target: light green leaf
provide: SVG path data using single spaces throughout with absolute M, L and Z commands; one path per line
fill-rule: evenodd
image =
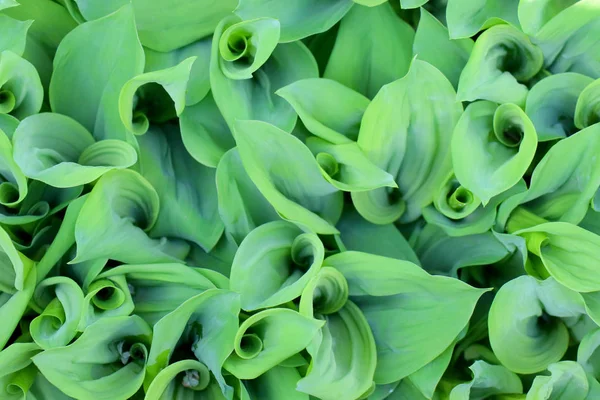
M 159 320 L 187 300 L 210 289 L 219 288 L 227 288 L 229 284 L 228 279 L 216 272 L 206 269 L 189 267 L 183 264 L 169 263 L 155 264 L 122 265 L 105 271 L 97 277 L 97 281 L 109 280 L 119 284 L 123 282 L 127 285 L 121 286 L 125 298 L 123 304 L 129 308 L 129 297 L 133 302 L 134 308 L 133 313 L 142 317 L 148 324 L 153 325 Z
M 579 0 L 527 0 L 525 1 L 520 1 L 518 7 L 518 16 L 522 31 L 531 36 L 535 36 L 545 24 L 562 11 Z
M 139 163 L 141 175 L 154 187 L 159 198 L 160 208 L 155 224 L 149 227 L 149 235 L 153 237 L 166 237 L 188 240 L 202 247 L 207 251 L 213 248 L 221 236 L 224 228 L 219 216 L 218 209 L 217 189 L 215 181 L 216 170 L 200 164 L 187 153 L 176 126 L 166 124 L 161 128 L 153 128 L 138 139 L 141 154 Z
M 596 39 L 600 30 L 600 5 L 594 0 L 581 0 L 564 9 L 542 26 L 533 39 L 543 52 L 544 56 L 544 67 L 552 73 L 575 72 L 589 76 L 595 79 L 599 78 L 600 57 L 598 55 L 598 43 Z M 566 6 L 574 1 L 561 2 Z
M 9 50 L 17 55 L 22 56 L 25 50 L 27 35 L 29 29 L 34 21 L 32 20 L 20 21 L 5 15 L 0 15 L 0 28 L 4 33 L 0 40 L 0 52 L 7 50 Z M 19 5 L 17 2 L 15 5 Z
M 97 20 L 82 24 L 66 35 L 59 45 L 54 62 L 54 70 L 50 84 L 49 99 L 53 111 L 71 117 L 83 125 L 97 140 L 106 139 L 119 139 L 134 143 L 134 139 L 121 122 L 118 106 L 119 92 L 124 84 L 130 79 L 143 72 L 144 54 L 137 35 L 132 6 L 126 5 L 115 12 Z
M 329 30 L 334 25 L 346 14 L 353 4 L 352 0 L 289 0 L 285 2 L 275 2 L 268 0 L 240 0 L 235 13 L 244 20 L 249 20 L 261 17 L 269 17 L 279 20 L 281 25 L 281 35 L 280 42 L 293 42 L 311 35 Z
M 517 11 L 519 0 L 477 0 L 473 1 L 469 0 L 448 0 L 446 13 L 447 21 L 451 39 L 465 38 L 470 37 L 482 30 L 495 25 L 509 23 L 519 27 Z
M 313 134 L 323 139 L 335 144 L 349 143 L 357 138 L 360 126 L 360 122 L 369 103 L 369 99 L 349 88 L 331 79 L 316 78 L 300 80 L 278 90 L 276 93 L 290 103 L 308 130 Z
M 570 222 L 576 224 L 582 220 L 587 212 L 590 202 L 594 197 L 600 184 L 600 167 L 596 161 L 596 155 L 600 148 L 600 125 L 594 125 L 560 141 L 549 150 L 538 164 L 533 172 L 529 189 L 526 193 L 517 196 L 504 206 L 505 210 L 500 209 L 500 213 L 510 213 L 518 204 L 522 204 L 537 216 L 548 220 Z
M 347 303 L 336 312 L 324 316 L 325 324 L 307 349 L 312 356 L 312 360 L 309 372 L 305 377 L 298 381 L 297 389 L 312 396 L 326 400 L 359 398 L 372 387 L 377 357 L 374 339 L 366 319 L 358 307 L 351 302 Z
M 309 50 L 300 42 L 278 45 L 274 50 L 269 46 L 271 43 L 258 42 L 256 35 L 247 32 L 241 37 L 242 41 L 240 50 L 241 54 L 251 47 L 258 52 L 262 48 L 253 46 L 266 46 L 273 52 L 260 69 L 254 71 L 251 79 L 229 79 L 226 74 L 223 65 L 228 59 L 236 59 L 228 52 L 224 53 L 221 44 L 221 39 L 231 29 L 237 29 L 239 25 L 256 24 L 261 20 L 253 20 L 245 23 L 235 16 L 230 16 L 222 21 L 216 29 L 213 39 L 210 72 L 211 89 L 216 103 L 226 122 L 232 130 L 236 120 L 261 120 L 269 122 L 286 131 L 291 131 L 296 123 L 297 116 L 291 106 L 282 98 L 274 95 L 277 90 L 291 83 L 302 79 L 315 78 L 319 75 L 317 64 Z M 248 57 L 245 56 L 235 62 L 243 66 Z
M 2 125 L 0 122 L 0 204 L 6 207 L 15 207 L 24 200 L 28 193 L 28 183 L 26 177 L 15 161 L 13 147 L 8 136 L 2 129 Z M 9 116 L 7 118 L 13 118 Z
M 340 144 L 332 144 L 327 141 L 317 137 L 311 137 L 306 140 L 306 145 L 314 154 L 320 170 L 324 178 L 335 187 L 340 190 L 350 192 L 357 192 L 373 190 L 384 187 L 397 188 L 394 177 L 376 165 L 367 158 L 355 142 Z
M 220 160 L 227 151 L 235 146 L 235 142 L 228 126 L 217 106 L 211 91 L 201 101 L 192 106 L 187 106 L 179 118 L 182 141 L 186 149 L 195 160 L 206 166 L 216 168 Z
M 459 400 L 482 399 L 497 395 L 522 393 L 523 387 L 520 379 L 517 375 L 500 365 L 493 365 L 489 364 L 484 361 L 477 361 L 469 367 L 473 375 L 473 379 L 469 382 L 463 383 L 453 388 L 450 394 L 449 400 Z
M 600 122 L 600 78 L 595 81 L 588 84 L 580 94 L 576 104 L 575 115 L 575 124 L 578 128 L 583 129 L 589 126 Z
M 219 207 L 219 213 L 227 231 L 238 245 L 244 238 L 258 226 L 268 222 L 280 219 L 277 213 L 253 183 L 245 170 L 237 148 L 226 152 L 219 162 L 216 173 L 216 179 Z
M 452 132 L 462 112 L 462 105 L 456 101 L 456 94 L 452 86 L 439 70 L 424 61 L 414 60 L 409 71 L 405 77 L 383 87 L 368 107 L 363 118 L 357 143 L 366 156 L 379 167 L 394 176 L 399 188 L 389 192 L 383 188 L 370 192 L 352 193 L 353 203 L 361 215 L 371 222 L 379 224 L 389 224 L 400 218 L 402 222 L 410 222 L 420 217 L 422 208 L 431 203 L 439 187 L 444 182 L 451 167 L 450 144 Z
M 87 198 L 78 216 L 75 228 L 75 235 L 77 246 L 77 256 L 69 263 L 77 263 L 97 258 L 107 258 L 132 263 L 155 262 L 170 262 L 184 258 L 189 249 L 188 245 L 180 241 L 170 241 L 166 238 L 152 239 L 147 234 L 155 224 L 158 217 L 159 207 L 159 196 L 152 186 L 139 174 L 130 170 L 121 170 L 108 172 L 98 181 Z M 132 252 L 132 247 L 138 251 Z
M 434 66 L 445 75 L 455 88 L 457 88 L 461 71 L 465 66 L 473 49 L 474 43 L 470 38 L 451 40 L 449 37 L 448 29 L 429 12 L 425 8 L 421 8 L 420 20 L 415 36 L 413 48 L 413 52 L 418 58 L 427 62 Z
M 408 261 L 419 265 L 420 261 L 407 241 L 393 224 L 381 225 L 372 224 L 364 219 L 355 211 L 345 210 L 341 218 L 336 227 L 340 231 L 341 239 L 348 250 L 353 250 Z
M 31 63 L 8 49 L 0 53 L 0 88 L 0 113 L 5 114 L 9 114 L 19 119 L 22 119 L 36 113 L 41 109 L 43 98 L 43 88 L 37 71 Z
M 87 290 L 83 303 L 83 314 L 78 329 L 80 331 L 84 331 L 88 326 L 101 319 L 120 316 L 128 316 L 133 312 L 135 307 L 127 280 L 122 276 L 117 275 L 102 279 L 96 279 L 85 286 Z M 105 262 L 95 264 L 92 268 L 98 268 L 94 277 L 95 279 L 105 265 Z M 93 264 L 89 261 L 84 264 Z M 86 277 L 85 283 L 90 278 Z M 82 264 L 77 267 L 83 268 Z
M 459 182 L 481 200 L 483 205 L 487 205 L 491 198 L 504 192 L 518 183 L 524 175 L 533 159 L 537 146 L 537 137 L 535 128 L 527 116 L 520 108 L 513 104 L 503 104 L 499 106 L 491 102 L 481 101 L 469 105 L 457 123 L 452 140 L 452 158 L 455 174 Z M 464 153 L 466 148 L 469 153 L 467 157 Z
M 503 201 L 516 193 L 523 192 L 528 189 L 522 180 L 506 191 L 496 196 L 492 197 L 487 205 L 483 206 L 478 198 L 471 191 L 460 185 L 456 178 L 451 177 L 435 198 L 433 204 L 423 209 L 423 217 L 428 223 L 438 225 L 450 236 L 459 236 L 479 234 L 489 231 L 495 225 L 498 207 Z
M 132 2 L 136 25 L 139 32 L 140 39 L 143 45 L 157 51 L 168 52 L 187 45 L 213 33 L 219 21 L 231 13 L 236 8 L 237 0 L 221 0 L 217 2 L 210 0 L 136 0 Z M 115 11 L 120 7 L 130 2 L 126 0 L 109 0 L 105 1 L 85 0 L 75 0 L 81 14 L 87 21 L 100 18 Z
M 41 181 L 49 185 L 60 188 L 74 187 L 95 181 L 102 175 L 110 170 L 128 168 L 137 162 L 136 150 L 130 145 L 120 140 L 104 140 L 96 142 L 93 137 L 81 124 L 67 116 L 53 113 L 41 113 L 25 118 L 16 129 L 13 137 L 15 162 L 27 177 Z
M 293 136 L 267 123 L 259 121 L 238 121 L 236 125 L 235 134 L 239 152 L 246 171 L 256 186 L 282 218 L 308 228 L 316 233 L 325 234 L 334 234 L 338 232 L 333 226 L 341 216 L 343 195 L 323 177 L 313 156 L 303 143 Z
M 240 293 L 242 309 L 249 311 L 277 306 L 293 300 L 299 297 L 309 280 L 317 274 L 323 262 L 325 251 L 322 243 L 317 235 L 313 233 L 303 233 L 296 225 L 283 221 L 277 221 L 265 224 L 251 231 L 242 242 L 234 258 L 230 274 L 231 284 L 231 290 Z
M 145 399 L 150 400 L 173 399 L 182 398 L 216 400 L 225 400 L 220 388 L 213 380 L 207 367 L 203 363 L 190 359 L 177 361 L 171 364 L 159 372 L 154 378 L 146 391 Z
M 278 400 L 282 399 L 291 400 L 309 400 L 309 396 L 298 391 L 296 387 L 297 382 L 301 379 L 301 375 L 295 368 L 291 368 L 280 366 L 276 366 L 254 380 L 245 381 L 245 386 L 249 393 L 252 399 L 271 400 Z
M 337 36 L 336 41 L 323 76 L 325 78 L 334 80 L 370 98 L 374 98 L 381 87 L 404 76 L 409 68 L 412 56 L 412 45 L 414 37 L 414 31 L 408 24 L 398 17 L 389 3 L 386 2 L 376 7 L 367 7 L 356 4 L 342 20 Z
M 527 400 L 585 400 L 589 390 L 588 381 L 584 370 L 581 365 L 573 361 L 561 361 L 548 366 L 549 376 L 542 375 L 535 377 L 531 388 L 527 394 Z
M 171 112 L 172 105 L 174 105 L 174 113 L 177 117 L 183 112 L 186 101 L 186 92 L 191 69 L 196 57 L 190 57 L 173 67 L 141 74 L 127 81 L 121 89 L 118 101 L 120 118 L 124 126 L 133 134 L 142 135 L 148 130 L 150 122 L 165 122 L 161 119 L 169 119 Z M 157 86 L 163 87 L 164 92 L 158 91 Z M 170 97 L 171 105 L 167 102 L 166 97 Z M 165 91 L 168 96 L 164 96 Z
M 377 345 L 377 367 L 374 380 L 378 384 L 395 382 L 415 372 L 443 353 L 459 334 L 467 323 L 479 298 L 485 291 L 473 288 L 455 279 L 438 276 L 432 276 L 416 265 L 409 262 L 392 259 L 369 254 L 350 251 L 331 256 L 325 260 L 324 265 L 336 268 L 344 275 L 348 282 L 351 300 L 360 308 L 369 323 Z M 377 265 L 377 274 L 372 273 L 372 265 Z
M 488 29 L 478 37 L 468 62 L 462 72 L 459 81 L 457 95 L 461 101 L 488 100 L 498 103 L 514 103 L 520 106 L 525 105 L 528 89 L 524 84 L 536 75 L 542 66 L 543 60 L 542 52 L 538 47 L 531 43 L 528 37 L 516 28 L 508 25 L 498 25 Z
M 540 258 L 547 271 L 560 283 L 570 289 L 580 292 L 591 292 L 600 290 L 600 280 L 593 271 L 595 271 L 595 256 L 600 250 L 600 236 L 575 225 L 563 222 L 550 222 L 515 232 L 515 233 L 525 238 L 530 252 Z
M 71 345 L 47 350 L 33 357 L 33 362 L 50 382 L 67 395 L 77 398 L 92 398 L 100 400 L 127 400 L 141 387 L 146 369 L 146 361 L 152 333 L 150 327 L 138 316 L 101 319 L 92 325 Z
M 239 328 L 235 338 L 234 351 L 225 362 L 224 368 L 233 375 L 240 379 L 254 379 L 288 358 L 305 349 L 310 343 L 325 322 L 304 316 L 293 310 L 282 308 L 274 308 L 265 310 L 253 315 L 244 321 Z
M 545 295 L 551 289 L 557 294 L 570 296 L 568 289 L 562 287 L 554 282 L 549 285 L 545 283 L 539 283 L 535 278 L 528 276 L 521 276 L 507 283 L 500 288 L 492 304 L 489 314 L 489 339 L 495 355 L 505 367 L 514 372 L 524 374 L 531 374 L 545 370 L 551 364 L 560 360 L 566 351 L 569 343 L 569 334 L 565 325 L 561 320 L 553 316 L 553 302 L 558 300 Z
M 41 348 L 46 349 L 68 345 L 76 335 L 78 325 L 82 316 L 84 299 L 81 289 L 74 281 L 66 277 L 58 276 L 45 279 L 38 284 L 34 293 L 33 300 L 38 308 L 43 309 L 42 313 L 31 322 L 30 329 L 32 338 Z
M 575 119 L 576 115 L 576 104 L 581 102 L 580 93 L 594 80 L 583 75 L 575 73 L 561 73 L 544 78 L 532 87 L 527 98 L 525 111 L 535 126 L 538 136 L 538 141 L 545 141 L 565 138 L 577 132 Z
M 158 379 L 161 373 L 182 354 L 190 358 L 195 358 L 208 367 L 223 391 L 224 397 L 231 397 L 233 389 L 226 384 L 221 372 L 222 365 L 233 350 L 233 345 L 238 326 L 238 314 L 240 310 L 239 296 L 232 292 L 215 289 L 211 289 L 189 299 L 157 322 L 153 329 L 153 340 L 148 359 L 148 365 L 145 386 L 151 386 L 153 380 Z M 207 369 L 201 377 L 208 383 L 211 378 Z M 203 390 L 200 386 L 197 390 Z
M 197 57 L 191 68 L 187 85 L 186 100 L 186 106 L 191 106 L 196 104 L 206 97 L 210 90 L 210 84 L 209 71 L 212 37 L 207 37 L 188 45 L 168 52 L 159 52 L 146 47 L 144 48 L 145 58 L 145 67 L 144 72 L 150 72 L 162 70 L 175 66 L 192 57 Z

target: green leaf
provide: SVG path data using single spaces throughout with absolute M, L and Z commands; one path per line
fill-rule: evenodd
M 600 122 L 600 79 L 590 83 L 581 91 L 578 99 L 577 100 L 575 112 L 575 124 L 578 128 L 583 129 L 589 126 Z
M 363 118 L 357 143 L 365 155 L 376 165 L 394 176 L 399 188 L 390 193 L 384 188 L 370 192 L 352 193 L 353 203 L 361 215 L 371 222 L 379 224 L 389 224 L 400 218 L 402 222 L 410 222 L 420 217 L 422 208 L 431 203 L 439 187 L 444 181 L 451 166 L 450 153 L 449 149 L 452 132 L 462 112 L 462 105 L 456 101 L 456 94 L 452 86 L 439 70 L 424 61 L 414 60 L 409 71 L 405 77 L 383 87 L 368 107 Z M 425 87 L 421 82 L 429 82 Z
M 466 65 L 475 43 L 469 38 L 455 40 L 451 40 L 449 36 L 448 29 L 429 12 L 425 8 L 421 8 L 419 24 L 414 39 L 413 52 L 418 58 L 427 62 L 434 66 L 445 75 L 455 88 L 457 88 L 461 71 Z
M 489 328 L 489 339 L 495 355 L 505 367 L 514 372 L 524 374 L 531 374 L 545 370 L 551 364 L 560 360 L 566 351 L 569 343 L 569 334 L 564 323 L 557 317 L 562 315 L 557 312 L 555 304 L 565 297 L 572 296 L 572 292 L 550 279 L 541 283 L 531 276 L 522 276 L 511 281 L 502 286 L 495 297 L 490 310 L 488 322 Z
M 227 399 L 223 395 L 219 386 L 212 381 L 208 368 L 202 363 L 195 360 L 189 359 L 175 362 L 162 370 L 154 378 L 146 391 L 145 399 L 152 400 L 182 398 L 189 398 L 193 399 L 197 398 L 213 400 L 218 400 Z
M 16 129 L 13 137 L 15 162 L 27 177 L 41 181 L 49 185 L 60 188 L 74 187 L 95 181 L 101 176 L 110 170 L 128 168 L 137 162 L 137 155 L 135 149 L 127 143 L 117 140 L 103 140 L 96 142 L 93 137 L 81 124 L 67 116 L 53 113 L 41 113 L 25 118 Z
M 0 354 L 0 390 L 0 394 L 3 399 L 12 400 L 18 400 L 28 398 L 31 387 L 34 383 L 35 376 L 37 373 L 36 367 L 32 366 L 31 358 L 42 351 L 36 343 L 15 343 L 2 350 Z
M 235 135 L 239 152 L 245 169 L 257 188 L 283 219 L 293 222 L 321 234 L 334 234 L 338 232 L 333 225 L 339 219 L 342 209 L 342 194 L 323 177 L 313 156 L 303 143 L 293 136 L 267 123 L 259 121 L 240 121 L 236 123 Z
M 0 53 L 0 88 L 0 113 L 5 114 L 9 114 L 19 119 L 35 114 L 40 111 L 43 99 L 43 88 L 37 71 L 31 63 L 8 49 Z
M 27 178 L 14 160 L 14 151 L 9 137 L 2 129 L 2 123 L 0 123 L 0 204 L 7 207 L 15 207 L 24 200 L 28 193 L 28 185 Z
M 531 388 L 527 394 L 527 400 L 558 400 L 563 399 L 582 400 L 586 399 L 589 389 L 588 379 L 582 366 L 576 362 L 572 361 L 562 361 L 547 366 L 551 376 L 539 376 L 535 377 Z
M 224 365 L 226 370 L 239 379 L 254 379 L 288 358 L 303 350 L 308 346 L 325 322 L 304 316 L 293 310 L 282 308 L 274 308 L 265 310 L 253 315 L 244 321 L 239 328 L 235 338 L 234 347 L 235 351 L 229 356 Z
M 478 0 L 474 1 L 468 0 L 448 0 L 446 13 L 447 21 L 451 39 L 467 38 L 473 36 L 481 30 L 496 25 L 509 23 L 519 27 L 517 11 L 519 0 Z
M 234 258 L 230 274 L 231 284 L 231 290 L 240 293 L 242 309 L 249 311 L 277 306 L 298 298 L 309 280 L 317 274 L 322 264 L 325 252 L 322 244 L 318 236 L 312 233 L 303 233 L 296 225 L 283 221 L 278 221 L 265 224 L 251 231 L 242 242 Z
M 210 0 L 178 0 L 174 1 L 160 0 L 136 0 L 133 4 L 136 24 L 142 44 L 156 51 L 167 52 L 180 48 L 213 33 L 219 21 L 233 11 L 238 3 L 234 0 L 223 0 L 216 3 Z M 120 7 L 130 2 L 126 0 L 109 0 L 100 2 L 93 0 L 75 0 L 81 14 L 87 21 L 100 18 L 115 11 Z
M 87 289 L 83 304 L 84 311 L 78 329 L 83 332 L 89 326 L 100 319 L 121 316 L 127 316 L 133 313 L 135 307 L 127 280 L 122 276 L 117 275 L 104 279 L 96 279 L 86 285 L 88 277 L 84 280 L 84 284 Z M 94 268 L 104 268 L 105 262 L 94 264 Z M 96 270 L 94 279 L 102 270 Z M 89 260 L 86 264 L 92 264 Z M 82 268 L 82 264 L 77 266 Z
M 252 74 L 252 78 L 246 79 L 229 79 L 223 64 L 230 60 L 235 60 L 230 51 L 224 52 L 221 43 L 221 38 L 228 38 L 228 31 L 242 29 L 249 30 L 247 25 L 260 24 L 261 19 L 242 22 L 237 16 L 231 16 L 222 20 L 215 32 L 213 39 L 210 72 L 211 89 L 216 103 L 226 122 L 232 130 L 236 120 L 249 120 L 253 119 L 267 121 L 286 131 L 291 131 L 296 123 L 297 116 L 291 106 L 282 98 L 274 95 L 277 90 L 291 83 L 302 79 L 315 78 L 319 75 L 317 64 L 309 50 L 300 42 L 278 45 L 273 50 L 270 42 L 259 42 L 257 35 L 247 31 L 241 38 L 241 54 L 249 49 L 249 43 L 255 44 L 250 47 L 261 55 L 260 61 L 264 62 L 261 67 Z M 268 59 L 264 58 L 262 46 L 266 46 L 272 53 Z M 234 62 L 244 66 L 250 55 L 238 59 Z
M 522 31 L 531 36 L 535 36 L 545 24 L 562 11 L 579 0 L 530 0 L 528 1 L 520 1 L 518 7 L 518 16 Z
M 565 138 L 572 135 L 577 131 L 575 119 L 576 115 L 576 105 L 582 102 L 580 95 L 593 80 L 583 75 L 575 73 L 561 73 L 544 78 L 532 87 L 527 98 L 525 111 L 535 126 L 538 136 L 538 141 L 545 141 Z
M 268 222 L 281 219 L 274 209 L 257 188 L 252 181 L 244 168 L 238 149 L 234 148 L 225 153 L 219 162 L 216 173 L 216 179 L 219 207 L 219 213 L 227 231 L 232 237 L 236 243 L 240 244 L 245 237 L 257 227 Z
M 366 7 L 356 4 L 342 20 L 338 33 L 335 44 L 325 70 L 323 77 L 334 80 L 370 98 L 374 98 L 381 87 L 404 76 L 409 69 L 412 56 L 412 45 L 414 37 L 414 31 L 409 25 L 396 15 L 391 5 L 387 2 L 375 7 Z
M 334 25 L 346 14 L 353 4 L 352 0 L 291 0 L 284 2 L 274 2 L 267 0 L 240 0 L 235 13 L 244 20 L 250 20 L 261 17 L 269 17 L 279 20 L 281 25 L 281 35 L 280 42 L 293 42 L 311 35 L 329 30 Z
M 192 66 L 196 59 L 195 57 L 190 57 L 173 67 L 141 74 L 127 81 L 121 89 L 118 101 L 120 118 L 124 126 L 132 133 L 138 135 L 143 135 L 149 129 L 149 121 L 154 117 L 170 111 L 170 105 L 163 104 L 156 90 L 150 90 L 145 94 L 142 89 L 153 86 L 161 86 L 171 99 L 175 109 L 175 115 L 179 116 L 183 111 L 186 103 L 186 92 Z
M 520 108 L 513 104 L 503 104 L 499 106 L 491 102 L 481 101 L 469 105 L 457 124 L 454 133 L 451 144 L 452 158 L 455 174 L 459 182 L 481 200 L 484 206 L 488 204 L 490 199 L 508 190 L 519 182 L 527 170 L 533 159 L 537 146 L 537 137 L 535 128 L 527 116 Z M 469 155 L 465 157 L 464 149 L 469 149 Z
M 92 325 L 74 342 L 68 346 L 47 350 L 33 357 L 33 362 L 51 383 L 66 394 L 76 398 L 90 398 L 112 400 L 129 399 L 142 385 L 146 368 L 146 361 L 152 333 L 150 327 L 138 316 L 101 319 Z
M 216 168 L 220 160 L 227 151 L 235 146 L 235 142 L 228 126 L 217 106 L 211 91 L 201 101 L 192 106 L 187 106 L 179 118 L 181 135 L 183 143 L 186 149 L 195 160 L 206 166 Z
M 488 100 L 499 103 L 514 103 L 523 107 L 529 90 L 524 84 L 536 75 L 542 66 L 543 60 L 542 52 L 536 45 L 532 44 L 528 37 L 516 28 L 508 25 L 498 25 L 488 29 L 478 37 L 468 62 L 462 72 L 459 81 L 457 95 L 461 101 Z
M 473 375 L 473 379 L 469 382 L 463 383 L 452 389 L 449 400 L 466 400 L 478 398 L 485 398 L 496 395 L 522 393 L 523 389 L 521 381 L 517 375 L 500 365 L 493 365 L 489 364 L 484 361 L 477 361 L 469 367 Z
M 377 367 L 374 380 L 378 385 L 397 381 L 420 369 L 445 351 L 466 325 L 479 298 L 485 291 L 473 288 L 455 279 L 438 276 L 432 276 L 416 265 L 409 262 L 363 253 L 349 251 L 328 257 L 323 265 L 335 267 L 344 275 L 348 282 L 351 300 L 360 308 L 370 325 L 377 347 Z M 372 265 L 377 265 L 377 274 L 372 273 Z
M 505 212 L 511 212 L 518 204 L 522 204 L 537 216 L 548 220 L 570 222 L 576 224 L 583 219 L 600 184 L 600 168 L 596 162 L 596 155 L 600 145 L 599 135 L 600 131 L 600 125 L 594 125 L 560 141 L 550 149 L 536 167 L 532 174 L 529 190 L 515 199 L 511 204 L 507 204 Z
M 121 170 L 108 172 L 98 181 L 87 198 L 78 216 L 75 228 L 75 235 L 77 246 L 77 256 L 69 263 L 77 263 L 97 258 L 108 258 L 130 263 L 157 262 L 171 262 L 185 257 L 190 247 L 185 243 L 163 239 L 151 239 L 146 232 L 151 230 L 157 221 L 159 209 L 159 196 L 153 187 L 139 174 L 130 170 Z M 132 253 L 131 248 L 139 249 Z
M 139 165 L 141 174 L 155 189 L 159 197 L 160 209 L 156 223 L 148 230 L 151 237 L 165 237 L 183 239 L 193 242 L 208 251 L 214 247 L 221 236 L 224 228 L 219 216 L 218 209 L 217 189 L 215 181 L 216 170 L 200 164 L 187 153 L 176 126 L 166 124 L 161 128 L 153 128 L 138 139 L 141 156 Z
M 314 154 L 320 170 L 324 178 L 340 191 L 355 192 L 368 191 L 384 187 L 397 188 L 394 177 L 376 165 L 367 158 L 355 142 L 340 144 L 333 144 L 317 137 L 311 137 L 306 140 L 306 145 Z
M 132 6 L 127 4 L 117 11 L 102 18 L 80 25 L 68 34 L 60 43 L 54 61 L 54 70 L 50 85 L 49 98 L 53 111 L 71 117 L 83 125 L 97 140 L 106 139 L 119 139 L 134 143 L 134 139 L 122 124 L 119 114 L 118 100 L 121 87 L 130 79 L 143 72 L 144 54 L 137 35 Z
M 226 384 L 221 372 L 222 365 L 233 350 L 233 345 L 238 326 L 238 314 L 240 310 L 239 296 L 230 291 L 211 289 L 193 297 L 184 302 L 177 308 L 159 320 L 154 326 L 152 346 L 148 358 L 148 365 L 145 386 L 154 385 L 153 380 L 157 379 L 165 368 L 170 368 L 171 360 L 176 361 L 178 356 L 175 352 L 196 358 L 204 364 L 211 371 L 226 397 L 230 397 L 233 393 L 233 389 Z M 209 376 L 202 378 L 211 379 L 207 369 L 204 374 Z
M 269 370 L 262 375 L 255 379 L 250 381 L 245 381 L 245 385 L 252 399 L 277 400 L 283 399 L 290 400 L 309 400 L 309 396 L 298 391 L 296 387 L 297 382 L 301 379 L 301 375 L 295 368 L 291 368 L 280 366 L 276 366 Z
M 516 193 L 521 193 L 527 190 L 525 183 L 521 180 L 515 185 L 506 191 L 496 196 L 492 197 L 487 205 L 483 206 L 480 201 L 471 191 L 460 185 L 456 178 L 452 177 L 441 189 L 433 204 L 423 209 L 423 217 L 428 223 L 438 225 L 450 236 L 460 236 L 478 234 L 489 231 L 495 225 L 498 207 L 503 201 Z
M 298 381 L 297 390 L 324 400 L 359 398 L 372 386 L 377 357 L 374 339 L 366 319 L 358 307 L 351 302 L 347 302 L 344 306 L 334 313 L 324 316 L 325 324 L 318 333 L 307 349 L 312 358 L 311 366 L 309 372 L 305 377 Z
M 393 224 L 381 225 L 372 224 L 364 219 L 355 211 L 345 210 L 342 216 L 336 227 L 340 231 L 341 239 L 348 250 L 352 250 L 409 261 L 419 266 L 420 262 L 409 244 L 399 231 Z
M 575 291 L 582 292 L 600 291 L 600 281 L 593 272 L 595 270 L 593 261 L 600 248 L 600 236 L 575 225 L 563 222 L 550 222 L 515 232 L 515 233 L 525 238 L 530 252 L 540 258 L 547 271 L 561 284 Z
M 96 282 L 107 279 L 117 283 L 123 282 L 126 284 L 121 286 L 125 298 L 124 305 L 128 307 L 129 296 L 133 302 L 134 307 L 133 313 L 142 317 L 148 324 L 153 325 L 163 317 L 174 310 L 187 300 L 208 290 L 216 288 L 223 289 L 229 286 L 228 279 L 216 272 L 206 269 L 189 267 L 183 264 L 169 263 L 155 264 L 122 265 L 108 270 L 97 276 Z
M 7 50 L 9 50 L 17 55 L 22 56 L 25 50 L 27 35 L 27 33 L 34 21 L 33 20 L 21 21 L 18 20 L 5 15 L 0 15 L 0 29 L 5 33 L 0 40 L 0 52 Z
M 349 88 L 331 79 L 315 78 L 296 81 L 280 89 L 276 93 L 290 103 L 308 130 L 313 134 L 325 140 L 335 144 L 349 143 L 357 138 L 360 126 L 360 122 L 369 103 L 369 99 Z
M 212 37 L 207 37 L 183 47 L 178 48 L 169 52 L 159 52 L 146 47 L 144 48 L 145 58 L 145 66 L 144 73 L 162 70 L 173 67 L 192 57 L 197 57 L 191 68 L 187 84 L 186 101 L 186 106 L 191 106 L 196 104 L 206 97 L 210 90 L 210 84 L 209 71 Z
M 593 0 L 581 0 L 566 8 L 551 19 L 538 31 L 534 38 L 535 43 L 540 47 L 544 55 L 544 67 L 552 73 L 575 72 L 589 76 L 595 79 L 600 78 L 599 70 L 600 62 L 598 55 L 598 44 L 595 39 L 600 31 L 600 23 L 598 19 L 600 12 L 600 5 Z M 561 2 L 566 6 L 574 1 Z
M 44 311 L 31 322 L 30 329 L 32 338 L 41 348 L 46 349 L 68 345 L 75 336 L 83 311 L 84 298 L 80 287 L 72 280 L 66 277 L 59 276 L 46 279 L 40 282 L 36 288 L 33 299 L 37 306 Z

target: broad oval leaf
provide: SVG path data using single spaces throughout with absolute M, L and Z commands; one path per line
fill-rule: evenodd
M 384 188 L 373 191 L 352 194 L 353 203 L 361 215 L 371 222 L 379 224 L 389 224 L 400 218 L 402 222 L 409 222 L 419 218 L 423 207 L 431 203 L 436 192 L 443 183 L 451 166 L 449 147 L 453 130 L 462 112 L 462 105 L 456 101 L 456 94 L 452 86 L 440 71 L 424 61 L 414 60 L 409 71 L 405 77 L 383 87 L 368 107 L 363 118 L 357 143 L 365 155 L 377 166 L 394 176 L 398 187 L 390 192 Z

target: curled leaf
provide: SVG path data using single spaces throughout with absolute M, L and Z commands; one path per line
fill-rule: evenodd
M 513 104 L 505 104 L 498 106 L 492 102 L 482 101 L 469 105 L 456 126 L 452 140 L 452 155 L 454 171 L 459 182 L 481 199 L 483 205 L 487 205 L 491 198 L 511 188 L 520 181 L 533 159 L 537 146 L 537 138 L 535 128 L 527 116 L 520 108 Z M 469 157 L 463 157 L 464 148 L 473 149 Z
M 524 84 L 539 72 L 542 66 L 543 60 L 542 51 L 530 41 L 528 37 L 517 29 L 508 25 L 497 25 L 488 29 L 478 37 L 468 62 L 461 74 L 458 86 L 457 95 L 461 101 L 488 100 L 499 103 L 514 103 L 520 106 L 524 105 L 529 90 Z
M 117 140 L 104 140 L 96 142 L 91 134 L 78 122 L 64 115 L 52 113 L 42 113 L 25 118 L 16 129 L 13 137 L 15 162 L 19 165 L 24 174 L 30 178 L 39 180 L 49 185 L 60 188 L 74 187 L 95 181 L 102 175 L 110 170 L 131 167 L 137 160 L 137 155 L 135 149 L 127 143 Z
M 326 234 L 333 234 L 338 232 L 332 225 L 339 219 L 342 209 L 342 194 L 323 177 L 313 156 L 305 145 L 293 136 L 267 123 L 259 121 L 238 121 L 236 125 L 235 134 L 241 159 L 248 174 L 256 186 L 282 218 L 306 227 L 317 233 Z
M 242 308 L 246 310 L 253 310 L 272 307 L 291 301 L 300 296 L 307 283 L 318 273 L 324 258 L 324 248 L 318 236 L 312 233 L 304 233 L 296 226 L 285 221 L 269 222 L 251 231 L 242 242 L 234 258 L 231 271 L 231 290 L 240 293 Z

